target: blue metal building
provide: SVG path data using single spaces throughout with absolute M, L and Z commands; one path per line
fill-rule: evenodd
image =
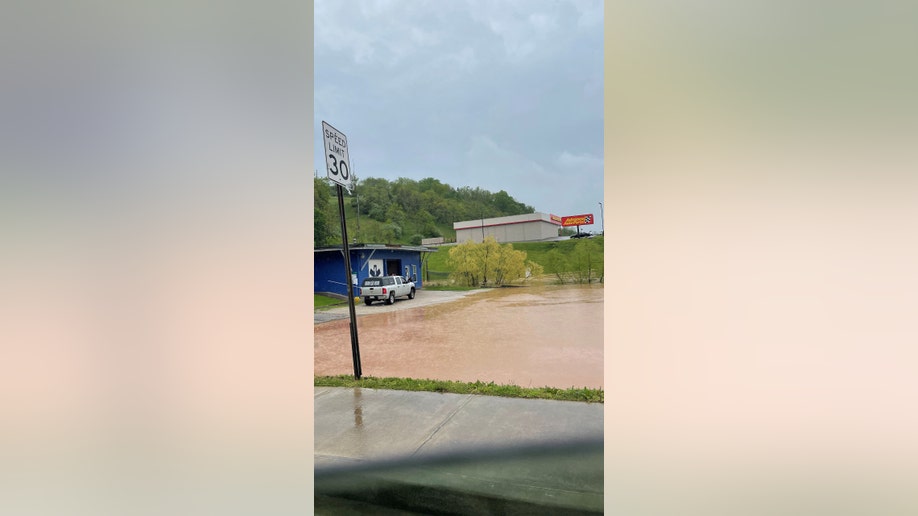
M 366 277 L 389 275 L 409 276 L 413 278 L 418 288 L 422 288 L 421 268 L 426 254 L 436 250 L 422 246 L 401 246 L 377 244 L 357 244 L 349 247 L 352 270 L 352 279 L 358 287 Z M 342 247 L 315 248 L 314 257 L 314 292 L 318 293 L 325 292 L 347 296 L 347 287 L 344 269 L 344 255 Z M 355 295 L 359 295 L 359 288 L 354 288 Z

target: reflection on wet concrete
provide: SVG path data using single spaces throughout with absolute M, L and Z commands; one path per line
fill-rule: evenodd
M 360 429 L 363 425 L 363 417 L 361 399 L 361 388 L 354 388 L 354 424 L 356 428 Z
M 601 285 L 578 286 L 538 286 L 496 289 L 449 303 L 413 308 L 407 302 L 401 310 L 364 316 L 357 319 L 363 375 L 378 377 L 397 376 L 466 381 L 489 381 L 536 387 L 603 387 L 603 290 Z M 352 368 L 348 320 L 342 320 L 315 325 L 315 375 L 352 374 Z

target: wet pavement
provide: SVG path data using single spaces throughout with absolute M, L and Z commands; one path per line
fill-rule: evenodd
M 356 512 L 378 511 L 381 507 L 410 507 L 423 513 L 442 509 L 443 500 L 451 500 L 455 513 L 552 514 L 602 513 L 603 503 L 603 405 L 577 402 L 519 399 L 484 396 L 350 388 L 316 387 L 314 392 L 316 490 L 324 496 L 317 499 L 317 513 L 339 514 L 355 500 L 368 504 Z
M 377 302 L 368 306 L 362 301 L 355 302 L 355 314 L 359 317 L 366 315 L 383 313 L 410 308 L 414 308 L 454 301 L 472 295 L 489 291 L 485 289 L 480 290 L 462 291 L 436 291 L 420 290 L 414 300 L 408 300 L 404 298 L 397 299 L 393 305 L 387 305 L 383 302 Z M 314 311 L 314 323 L 318 324 L 331 321 L 349 318 L 349 307 L 345 304 L 341 306 Z
M 470 293 L 446 293 L 420 290 L 415 300 L 402 300 L 390 305 L 358 306 L 358 330 L 362 371 L 365 376 L 384 377 L 408 377 L 463 381 L 490 381 L 527 387 L 603 387 L 603 285 L 570 285 L 566 286 L 531 286 L 494 289 Z M 343 307 L 344 318 L 314 325 L 315 375 L 353 374 L 347 307 Z M 439 297 L 439 304 L 428 304 L 424 299 Z M 437 294 L 466 294 L 452 299 Z

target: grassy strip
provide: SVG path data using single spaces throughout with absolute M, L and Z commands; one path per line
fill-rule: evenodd
M 331 307 L 348 304 L 347 300 L 344 300 L 318 294 L 314 294 L 314 308 L 320 308 Z
M 477 381 L 473 383 L 425 379 L 401 378 L 377 378 L 365 376 L 357 381 L 350 375 L 341 375 L 337 376 L 315 376 L 314 386 L 343 387 L 357 387 L 379 389 L 485 395 L 518 398 L 531 398 L 598 403 L 604 403 L 604 391 L 600 389 L 578 388 L 561 389 L 552 387 L 526 388 L 513 385 L 500 385 L 490 382 Z

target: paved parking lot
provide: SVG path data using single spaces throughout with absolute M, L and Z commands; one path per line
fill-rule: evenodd
M 409 300 L 405 298 L 397 299 L 393 305 L 387 305 L 383 302 L 377 302 L 372 305 L 368 306 L 362 301 L 355 303 L 355 312 L 357 316 L 390 312 L 407 308 L 414 308 L 433 305 L 457 300 L 468 296 L 487 291 L 487 289 L 483 289 L 468 291 L 438 291 L 419 289 L 414 300 Z M 342 306 L 328 309 L 314 310 L 314 324 L 343 319 L 347 319 L 349 315 L 349 308 L 346 304 Z

